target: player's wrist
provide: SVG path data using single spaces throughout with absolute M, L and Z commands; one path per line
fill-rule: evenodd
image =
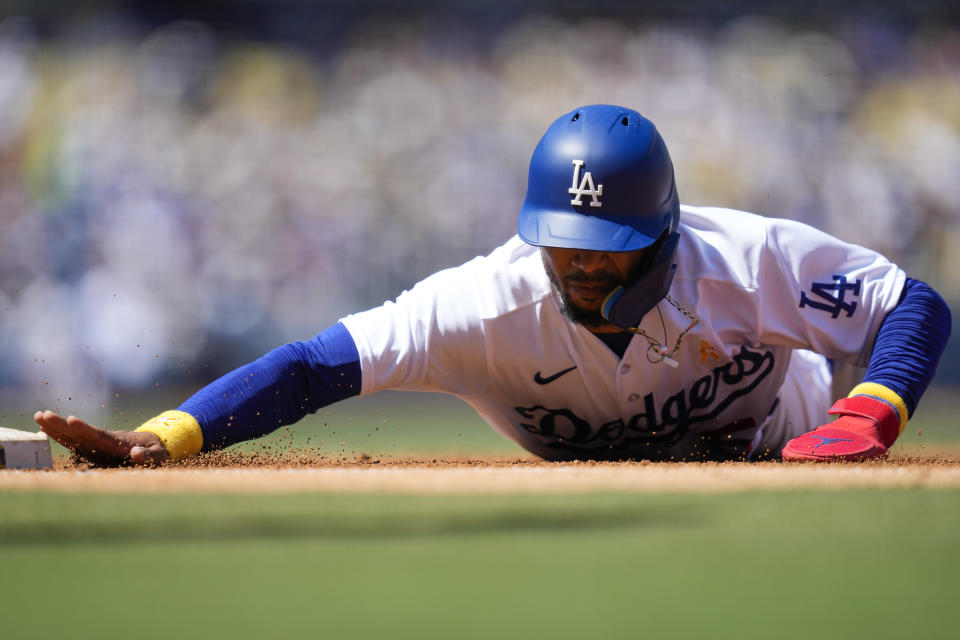
M 828 413 L 841 418 L 833 425 L 870 435 L 887 447 L 893 444 L 903 429 L 900 409 L 893 401 L 871 394 L 857 393 L 859 386 L 847 397 L 836 401 Z M 875 393 L 875 389 L 867 388 Z M 887 390 L 888 395 L 894 393 Z
M 169 454 L 171 460 L 178 460 L 195 455 L 201 451 L 203 444 L 203 438 L 202 431 L 196 419 L 186 412 L 174 410 L 164 412 L 142 424 L 134 431 L 141 432 L 149 432 L 155 434 L 160 440 Z
M 900 435 L 907 424 L 909 413 L 906 403 L 901 396 L 887 386 L 872 382 L 864 382 L 855 386 L 848 394 L 848 398 L 863 397 L 870 398 L 883 403 L 894 411 L 896 415 L 897 425 L 897 431 L 895 437 Z

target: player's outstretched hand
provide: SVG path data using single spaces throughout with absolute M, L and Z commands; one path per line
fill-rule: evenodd
M 82 458 L 99 465 L 110 466 L 119 466 L 128 464 L 143 465 L 157 465 L 169 459 L 169 454 L 157 436 L 151 432 L 109 431 L 93 426 L 74 416 L 64 418 L 52 411 L 35 412 L 34 419 L 47 435 Z

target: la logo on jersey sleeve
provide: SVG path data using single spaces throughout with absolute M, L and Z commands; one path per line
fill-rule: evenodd
M 837 319 L 841 312 L 846 312 L 846 317 L 852 317 L 856 311 L 857 305 L 856 301 L 845 299 L 848 291 L 852 297 L 860 297 L 862 280 L 858 279 L 852 283 L 848 282 L 844 275 L 832 275 L 833 282 L 811 282 L 811 293 L 815 298 L 808 296 L 806 291 L 801 290 L 799 308 L 809 307 L 830 313 L 832 318 Z

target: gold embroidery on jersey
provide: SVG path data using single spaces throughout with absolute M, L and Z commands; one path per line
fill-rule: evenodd
M 712 345 L 708 342 L 701 339 L 699 347 L 701 362 L 706 364 L 708 357 L 711 357 L 719 362 L 720 357 Z

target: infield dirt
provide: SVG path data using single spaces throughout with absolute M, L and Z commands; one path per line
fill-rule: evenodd
M 452 456 L 420 459 L 362 456 L 354 458 L 331 458 L 305 452 L 274 456 L 218 453 L 156 468 L 99 469 L 61 459 L 52 471 L 0 471 L 0 490 L 33 490 L 66 492 L 123 493 L 291 493 L 296 492 L 434 494 L 505 494 L 610 492 L 717 493 L 753 490 L 777 490 L 873 488 L 960 488 L 960 456 L 950 454 L 900 455 L 881 462 L 834 464 L 741 463 L 652 463 L 642 462 L 552 463 L 524 457 L 469 458 Z

